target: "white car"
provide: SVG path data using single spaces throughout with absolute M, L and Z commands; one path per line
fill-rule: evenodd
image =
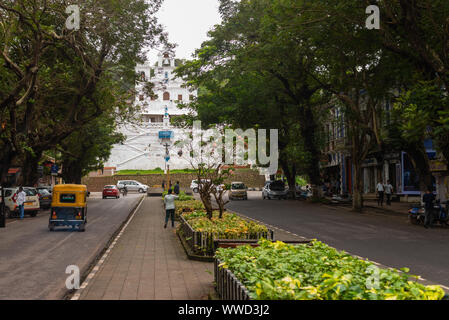
M 271 199 L 275 198 L 282 199 L 287 199 L 288 194 L 288 190 L 285 186 L 284 182 L 279 180 L 277 181 L 266 181 L 264 186 L 262 190 L 262 199 Z
M 18 191 L 19 189 L 17 186 L 12 188 L 5 188 L 5 207 L 6 213 L 5 211 L 6 216 L 10 218 L 19 217 L 19 208 L 17 202 Z M 36 189 L 28 187 L 23 187 L 23 189 L 26 194 L 26 199 L 24 205 L 24 213 L 29 214 L 33 217 L 36 216 L 40 209 L 39 197 Z
M 117 188 L 121 191 L 126 187 L 128 191 L 137 191 L 140 193 L 147 193 L 147 191 L 149 188 L 150 187 L 146 185 L 134 180 L 119 180 L 117 183 Z
M 199 189 L 198 181 L 196 180 L 192 180 L 190 187 L 191 189 L 194 193 L 198 193 Z M 208 179 L 204 179 L 201 181 L 206 182 L 210 182 L 210 180 Z

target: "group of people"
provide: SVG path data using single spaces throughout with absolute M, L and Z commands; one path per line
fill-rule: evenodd
M 393 191 L 393 187 L 391 184 L 389 180 L 388 179 L 386 184 L 385 184 L 381 182 L 378 183 L 376 188 L 378 195 L 378 205 L 383 206 L 384 198 L 385 195 L 386 197 L 386 203 L 387 205 L 391 205 L 391 199 L 394 189 Z
M 168 188 L 168 193 L 164 198 L 164 203 L 166 214 L 164 228 L 168 227 L 167 226 L 168 220 L 171 219 L 172 225 L 173 228 L 174 226 L 175 212 L 175 200 L 178 199 L 178 196 L 180 192 L 180 188 L 179 181 L 177 181 L 172 191 L 171 184 L 169 190 Z M 163 185 L 165 188 L 165 181 L 163 181 Z
M 341 190 L 341 186 L 340 179 L 338 178 L 330 180 L 331 179 L 324 179 L 326 180 L 324 184 L 323 185 L 323 191 L 325 195 L 330 196 L 336 194 L 340 194 Z

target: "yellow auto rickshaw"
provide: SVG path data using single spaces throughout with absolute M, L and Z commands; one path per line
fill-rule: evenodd
M 85 226 L 87 222 L 87 198 L 89 194 L 85 185 L 69 184 L 61 184 L 53 187 L 51 208 L 49 222 L 49 230 L 53 231 L 56 226 L 69 226 L 74 229 L 78 226 L 78 230 L 82 232 L 85 231 Z

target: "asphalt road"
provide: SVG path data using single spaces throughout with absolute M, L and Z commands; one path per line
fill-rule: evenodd
M 334 247 L 379 263 L 391 267 L 397 268 L 406 267 L 410 268 L 410 273 L 418 275 L 433 282 L 449 287 L 449 229 L 439 228 L 426 229 L 421 226 L 411 225 L 408 221 L 407 213 L 403 216 L 384 213 L 369 212 L 361 214 L 340 208 L 307 203 L 302 201 L 288 200 L 262 200 L 260 192 L 249 192 L 249 201 L 231 201 L 226 207 L 255 219 L 307 238 L 316 239 Z
M 37 217 L 32 218 L 28 216 L 23 220 L 8 221 L 6 228 L 0 230 L 0 299 L 61 299 L 67 291 L 65 284 L 66 279 L 69 275 L 65 273 L 67 265 L 78 265 L 82 274 L 107 244 L 111 237 L 127 217 L 142 196 L 138 194 L 128 194 L 126 198 L 104 200 L 98 197 L 91 197 L 88 201 L 88 222 L 84 233 L 61 227 L 52 232 L 48 230 L 49 211 L 41 211 Z

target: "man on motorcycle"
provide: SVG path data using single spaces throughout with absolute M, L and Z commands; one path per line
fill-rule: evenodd
M 426 192 L 423 196 L 423 201 L 425 205 L 425 216 L 424 227 L 427 228 L 432 225 L 433 219 L 433 201 L 435 200 L 435 196 L 429 187 Z

